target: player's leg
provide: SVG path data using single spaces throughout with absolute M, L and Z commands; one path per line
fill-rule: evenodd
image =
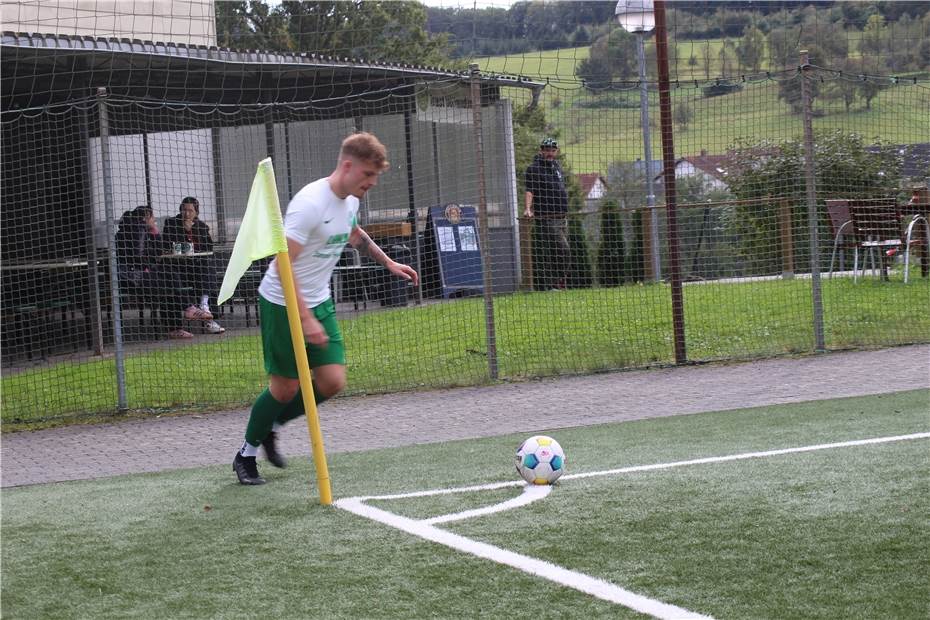
M 555 220 L 548 218 L 540 218 L 542 248 L 543 252 L 542 256 L 543 278 L 544 290 L 551 290 L 557 288 L 558 274 L 561 268 L 559 263 L 557 235 L 555 233 Z
M 570 255 L 570 245 L 568 239 L 568 224 L 566 218 L 561 218 L 553 220 L 555 243 L 556 241 L 555 264 L 558 270 L 555 276 L 557 281 L 556 287 L 562 289 L 566 288 L 568 277 L 568 270 Z
M 299 380 L 291 341 L 286 308 L 270 302 L 259 296 L 259 306 L 265 369 L 269 375 L 269 387 L 254 401 L 246 429 L 244 441 L 233 462 L 233 468 L 241 484 L 262 484 L 265 480 L 258 474 L 256 459 L 259 447 L 271 432 L 276 419 L 288 405 L 299 390 Z
M 327 345 L 323 347 L 307 344 L 307 351 L 309 362 L 312 369 L 312 386 L 315 402 L 317 406 L 338 394 L 346 386 L 346 360 L 344 340 L 335 315 L 335 307 L 331 299 L 313 309 L 314 315 L 320 322 L 329 337 Z M 279 415 L 273 429 L 262 443 L 269 461 L 279 467 L 285 466 L 286 461 L 277 448 L 277 432 L 281 426 L 305 413 L 302 393 L 298 390 L 294 397 Z

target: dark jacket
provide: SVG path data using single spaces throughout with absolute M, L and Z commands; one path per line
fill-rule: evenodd
M 533 214 L 540 217 L 564 217 L 568 210 L 568 196 L 563 172 L 558 162 L 545 159 L 542 155 L 537 154 L 532 164 L 527 168 L 525 177 L 526 191 L 533 194 Z
M 194 220 L 190 234 L 184 229 L 183 218 L 180 214 L 166 219 L 162 235 L 166 242 L 173 244 L 188 242 L 193 244 L 193 248 L 195 252 L 208 252 L 213 250 L 213 241 L 210 234 L 209 226 L 205 223 L 198 219 Z
M 156 256 L 170 252 L 171 244 L 166 242 L 161 235 L 153 234 L 145 224 L 144 220 L 131 211 L 127 211 L 119 221 L 119 228 L 116 232 L 116 261 L 120 276 L 124 280 L 131 283 L 136 283 L 140 280 L 142 272 L 155 271 L 157 266 Z
M 145 221 L 132 211 L 128 211 L 121 217 L 115 239 L 118 266 L 121 273 L 154 269 L 157 255 L 166 252 L 166 244 L 160 235 L 153 235 L 146 226 Z

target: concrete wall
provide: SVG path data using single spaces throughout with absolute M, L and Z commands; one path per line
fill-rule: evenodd
M 4 0 L 0 5 L 0 14 L 3 30 L 30 33 L 70 35 L 89 35 L 97 37 L 118 37 L 196 45 L 216 46 L 215 13 L 213 0 L 22 0 L 16 1 Z

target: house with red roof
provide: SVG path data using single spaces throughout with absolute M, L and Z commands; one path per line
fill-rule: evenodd
M 681 157 L 676 163 L 676 178 L 691 176 L 702 176 L 704 180 L 706 190 L 724 190 L 728 189 L 727 178 L 728 155 L 709 155 L 706 150 L 702 149 L 699 155 Z
M 593 173 L 584 173 L 575 175 L 581 187 L 585 202 L 585 212 L 597 211 L 601 201 L 606 195 L 607 185 L 604 177 L 598 172 Z

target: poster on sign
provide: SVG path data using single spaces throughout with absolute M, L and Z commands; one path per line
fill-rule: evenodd
M 448 204 L 443 206 L 429 207 L 424 242 L 423 281 L 425 296 L 449 298 L 483 293 L 482 260 L 478 238 L 477 209 L 471 205 Z

